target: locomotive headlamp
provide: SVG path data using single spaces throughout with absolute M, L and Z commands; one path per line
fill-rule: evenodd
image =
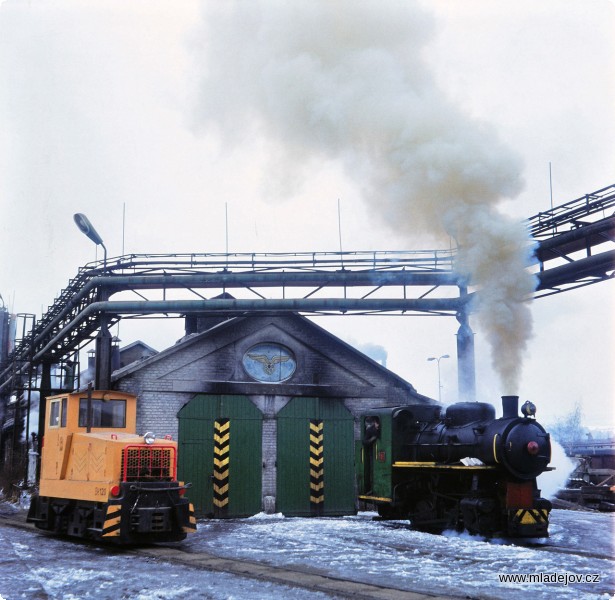
M 152 432 L 148 432 L 144 434 L 144 442 L 149 445 L 153 444 L 156 438 L 155 434 Z
M 523 415 L 527 417 L 534 416 L 535 416 L 536 412 L 536 407 L 532 402 L 528 401 L 526 401 L 521 408 L 521 411 Z
M 534 456 L 538 454 L 540 448 L 538 443 L 535 441 L 529 441 L 527 445 L 527 450 L 530 455 Z

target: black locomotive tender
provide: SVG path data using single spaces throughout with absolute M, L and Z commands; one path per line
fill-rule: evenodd
M 502 396 L 503 417 L 495 419 L 495 408 L 491 404 L 478 402 L 460 402 L 447 407 L 442 415 L 440 406 L 420 405 L 375 409 L 363 415 L 361 423 L 363 436 L 357 447 L 357 471 L 360 500 L 376 506 L 381 517 L 387 519 L 409 519 L 414 527 L 423 531 L 438 532 L 451 528 L 485 536 L 526 537 L 547 537 L 551 503 L 540 496 L 536 477 L 547 470 L 551 455 L 550 436 L 535 419 L 535 406 L 527 401 L 522 407 L 523 417 L 518 416 L 518 396 Z

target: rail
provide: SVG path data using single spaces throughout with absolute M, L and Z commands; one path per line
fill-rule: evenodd
M 588 223 L 580 220 L 589 218 L 594 219 L 598 216 L 605 219 L 608 215 L 607 210 L 615 207 L 615 183 L 608 186 L 565 203 L 549 210 L 540 212 L 528 219 L 529 232 L 536 239 L 541 239 L 562 233 L 562 227 L 569 224 L 573 229 Z
M 390 251 L 314 252 L 278 253 L 218 253 L 130 254 L 107 259 L 106 268 L 108 273 L 117 274 L 141 274 L 162 273 L 169 274 L 195 272 L 250 272 L 301 271 L 388 270 L 411 269 L 423 270 L 452 269 L 456 250 L 444 250 Z M 86 264 L 79 271 L 87 277 L 103 274 L 104 261 L 95 261 Z

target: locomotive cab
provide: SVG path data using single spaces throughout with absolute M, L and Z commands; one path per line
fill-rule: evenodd
M 439 418 L 441 409 L 439 405 L 408 405 L 410 406 L 374 409 L 360 418 L 361 438 L 357 443 L 356 459 L 359 500 L 376 506 L 380 515 L 385 518 L 407 518 L 408 509 L 402 497 L 404 493 L 399 486 L 403 484 L 395 467 L 398 463 L 413 459 L 411 440 L 420 432 L 422 423 Z
M 47 399 L 45 428 L 40 470 L 39 493 L 33 496 L 28 519 L 40 528 L 70 535 L 120 543 L 132 543 L 181 540 L 197 528 L 192 505 L 183 496 L 186 486 L 177 481 L 177 443 L 168 436 L 158 441 L 151 433 L 141 436 L 136 434 L 136 397 L 131 394 L 113 391 L 87 391 L 52 396 Z

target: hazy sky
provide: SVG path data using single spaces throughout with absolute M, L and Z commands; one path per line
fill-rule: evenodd
M 246 40 L 227 43 L 261 17 L 259 11 L 242 11 L 240 20 L 227 19 L 232 3 L 140 1 L 112 2 L 6 0 L 0 4 L 0 290 L 11 311 L 41 314 L 82 264 L 96 258 L 94 247 L 72 223 L 73 212 L 86 213 L 104 239 L 111 257 L 122 253 L 122 212 L 126 208 L 125 253 L 220 252 L 225 248 L 225 204 L 229 214 L 229 250 L 240 252 L 329 251 L 338 249 L 337 200 L 341 202 L 344 250 L 410 250 L 446 246 L 448 240 L 412 221 L 394 229 L 387 204 L 370 203 L 374 185 L 348 166 L 357 159 L 341 147 L 349 140 L 328 139 L 330 151 L 315 151 L 309 129 L 255 126 L 265 103 L 274 113 L 284 115 L 292 100 L 272 89 L 250 87 L 262 72 L 246 62 Z M 438 134 L 476 141 L 472 153 L 484 154 L 487 173 L 506 173 L 496 180 L 502 194 L 497 211 L 519 221 L 549 207 L 549 162 L 552 166 L 555 206 L 615 182 L 615 6 L 606 0 L 505 0 L 390 2 L 322 4 L 339 18 L 340 46 L 368 22 L 383 35 L 377 43 L 398 53 L 413 81 L 426 82 L 436 117 L 444 106 L 450 115 Z M 613 283 L 607 282 L 533 302 L 533 335 L 526 348 L 519 392 L 536 403 L 542 421 L 554 420 L 581 402 L 588 424 L 598 426 L 615 422 Z M 437 369 L 426 357 L 455 353 L 457 323 L 453 318 L 401 317 L 326 317 L 316 321 L 352 344 L 381 344 L 388 353 L 387 366 L 414 384 L 418 391 L 437 398 Z M 309 24 L 315 45 L 325 39 L 336 51 L 336 38 L 309 8 L 317 2 L 262 2 L 271 29 L 310 49 Z M 121 324 L 123 343 L 139 338 L 160 350 L 182 335 L 181 321 Z M 475 323 L 479 398 L 496 403 L 504 391 L 492 368 L 485 333 Z M 441 361 L 444 402 L 456 401 L 457 380 L 455 360 Z M 282 38 L 264 35 L 253 40 L 255 53 Z M 302 83 L 302 62 L 290 74 Z M 494 162 L 491 147 L 508 159 Z M 379 135 L 381 121 L 374 119 L 374 135 Z M 346 107 L 339 120 L 354 117 Z

